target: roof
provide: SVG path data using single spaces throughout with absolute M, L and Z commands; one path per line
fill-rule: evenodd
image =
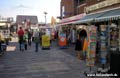
M 26 20 L 26 21 L 29 20 L 30 20 L 31 24 L 37 24 L 38 23 L 38 19 L 37 16 L 33 16 L 23 15 L 17 15 L 16 19 L 16 23 L 19 23 L 20 24 Z

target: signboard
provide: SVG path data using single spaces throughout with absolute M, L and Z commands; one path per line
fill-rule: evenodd
M 59 46 L 66 46 L 67 44 L 66 34 L 61 33 L 59 36 Z
M 92 11 L 105 7 L 110 6 L 114 4 L 120 3 L 120 0 L 107 0 L 103 1 L 94 5 L 92 5 L 88 7 L 85 8 L 86 13 L 87 12 Z
M 50 47 L 50 39 L 48 35 L 43 35 L 42 38 L 42 47 Z
M 0 26 L 4 26 L 8 24 L 7 23 L 0 23 Z

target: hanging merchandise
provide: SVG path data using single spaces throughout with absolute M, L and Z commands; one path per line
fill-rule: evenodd
M 105 25 L 100 25 L 100 50 L 101 54 L 100 52 L 101 59 L 99 60 L 101 60 L 101 64 L 106 64 L 106 60 L 107 52 L 107 40 L 108 42 L 107 38 L 108 40 L 107 35 L 107 26 Z
M 110 50 L 114 52 L 118 49 L 116 48 L 120 48 L 118 47 L 119 43 L 118 45 L 119 41 L 118 43 L 119 38 L 118 34 L 119 30 L 118 32 L 119 28 L 118 30 L 117 25 L 113 24 L 110 26 Z
M 71 32 L 71 37 L 72 43 L 75 43 L 76 39 L 76 33 L 75 29 L 72 29 Z
M 94 66 L 95 62 L 96 49 L 96 45 L 97 31 L 97 27 L 95 26 L 90 26 L 88 29 L 88 43 L 86 44 L 88 44 L 86 56 L 86 62 L 87 66 L 91 66 L 89 67 Z

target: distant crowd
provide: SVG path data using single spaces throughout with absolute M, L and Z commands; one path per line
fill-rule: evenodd
M 35 32 L 31 32 L 33 31 L 26 29 L 22 29 L 24 28 L 20 27 L 17 33 L 18 35 L 18 37 L 19 41 L 18 39 L 19 45 L 20 52 L 21 51 L 27 50 L 27 47 L 30 46 L 31 46 L 32 40 L 35 44 L 35 52 L 39 52 L 38 51 L 39 42 L 41 45 L 41 38 L 44 33 L 45 35 L 45 32 L 39 32 L 37 29 Z

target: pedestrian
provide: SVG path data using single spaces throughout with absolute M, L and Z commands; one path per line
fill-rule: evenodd
M 40 40 L 40 46 L 42 42 L 41 43 L 42 39 L 42 32 L 40 30 L 39 34 Z
M 24 49 L 27 50 L 27 46 L 28 34 L 26 29 L 25 32 L 25 33 L 23 37 L 24 45 Z
M 23 31 L 22 27 L 20 27 L 17 33 L 18 33 L 19 45 L 20 52 L 21 51 L 25 50 L 24 49 L 24 46 L 23 48 L 24 44 L 23 38 L 24 34 L 24 29 Z
M 0 55 L 2 51 L 2 46 L 1 48 L 2 44 L 2 38 L 0 33 Z
M 35 47 L 35 52 L 38 52 L 40 40 L 40 38 L 38 30 L 34 33 L 34 37 Z
M 85 39 L 87 38 L 87 31 L 85 29 L 81 29 L 79 32 L 80 39 L 81 41 L 81 45 L 83 49 Z M 86 57 L 85 51 L 84 53 L 82 49 L 81 52 L 82 50 L 82 56 L 81 54 L 82 59 L 85 59 Z
M 31 41 L 32 35 L 32 33 L 29 29 L 28 34 L 28 45 L 31 46 L 31 42 L 33 41 Z
M 77 52 L 77 57 L 78 59 L 82 59 L 82 47 L 81 43 L 82 43 L 80 38 L 78 34 L 75 44 L 75 49 Z

